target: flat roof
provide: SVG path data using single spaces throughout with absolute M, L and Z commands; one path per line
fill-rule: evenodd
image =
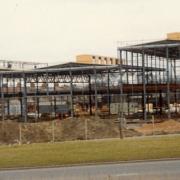
M 123 70 L 131 70 L 142 71 L 142 67 L 140 66 L 122 65 L 99 65 L 101 66 L 93 65 L 92 63 L 92 65 L 77 67 L 64 67 L 62 68 L 59 64 L 59 69 L 57 65 L 56 68 L 55 68 L 39 69 L 20 71 L 0 71 L 0 75 L 4 76 L 2 77 L 15 78 L 20 78 L 24 76 L 29 77 L 34 77 L 34 75 L 39 75 L 39 76 L 48 74 L 49 76 L 58 75 L 71 75 L 69 74 L 76 75 L 87 75 L 94 74 L 96 71 L 97 75 L 99 73 L 104 73 L 108 71 L 118 71 L 120 66 L 121 66 Z M 160 68 L 145 67 L 145 71 L 163 71 L 166 69 Z
M 118 50 L 127 51 L 135 53 L 140 53 L 144 52 L 146 54 L 153 56 L 163 57 L 166 58 L 166 48 L 168 48 L 169 52 L 169 58 L 172 59 L 180 59 L 180 40 L 170 40 L 166 39 L 161 41 L 156 41 L 147 43 L 139 44 L 130 46 L 118 47 Z
M 43 67 L 38 69 L 52 69 L 61 68 L 65 68 L 72 67 L 70 68 L 77 67 L 83 67 L 98 66 L 104 66 L 106 65 L 98 64 L 89 64 L 83 63 L 73 62 L 69 62 L 67 63 L 59 64 L 51 66 Z

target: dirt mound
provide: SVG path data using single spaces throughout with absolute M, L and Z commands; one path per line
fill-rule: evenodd
M 97 118 L 96 120 L 93 116 L 92 118 L 86 118 L 86 120 L 85 122 L 85 118 L 82 118 L 66 120 L 62 121 L 61 125 L 62 131 L 62 135 L 61 139 L 64 140 L 74 140 L 78 139 L 82 140 L 87 138 L 88 139 L 93 139 L 110 138 L 114 138 L 119 137 L 119 128 L 117 123 L 115 123 L 115 121 L 111 119 L 103 119 Z M 139 136 L 142 134 L 132 129 L 128 129 L 124 128 L 123 131 L 123 133 L 125 137 Z
M 176 121 L 171 119 L 172 120 L 168 120 L 160 123 L 155 123 L 153 127 L 153 124 L 145 124 L 141 126 L 143 127 L 137 128 L 136 127 L 136 131 L 137 131 L 144 134 L 145 135 L 149 135 L 153 134 L 154 131 L 154 134 L 162 134 L 175 133 L 179 133 L 180 131 L 180 122 Z
M 18 129 L 19 129 L 18 123 L 10 121 L 6 121 L 5 123 L 1 122 L 0 125 L 0 144 L 5 143 L 9 144 L 10 143 L 17 143 L 19 138 L 19 133 Z
M 51 138 L 48 131 L 48 125 L 47 123 L 43 123 L 42 126 L 40 123 L 34 124 L 36 123 L 26 123 L 28 124 L 23 123 L 19 123 L 11 121 L 6 121 L 4 122 L 0 122 L 0 144 L 10 144 L 19 143 L 20 141 L 24 143 L 28 143 L 35 142 L 33 143 L 40 142 L 46 142 L 50 141 Z
M 62 120 L 48 121 L 44 122 L 32 123 L 19 123 L 14 121 L 10 121 L 0 122 L 0 144 L 12 144 L 20 142 L 25 143 L 32 143 L 45 142 L 56 141 L 79 140 L 90 139 L 113 138 L 119 138 L 119 130 L 118 123 L 113 119 L 105 119 L 90 117 L 82 117 L 80 118 L 70 118 Z M 142 135 L 162 134 L 176 133 L 180 133 L 180 122 L 173 120 L 168 120 L 160 123 L 155 123 L 154 128 L 152 124 L 144 124 L 140 127 L 135 127 L 131 129 L 125 128 L 123 129 L 123 133 L 125 137 L 139 136 Z
M 21 140 L 22 143 L 30 143 L 45 142 L 49 142 L 55 140 L 55 141 L 78 140 L 90 139 L 113 138 L 119 138 L 119 131 L 118 124 L 112 119 L 103 119 L 91 117 L 88 118 L 86 117 L 84 118 L 72 118 L 74 119 L 68 118 L 69 119 L 50 121 L 46 122 L 30 123 L 21 123 L 10 121 L 0 122 L 0 129 L 1 127 L 0 136 L 0 143 L 4 144 L 17 143 Z M 132 129 L 125 129 L 124 127 L 123 132 L 125 137 L 138 136 L 142 134 Z

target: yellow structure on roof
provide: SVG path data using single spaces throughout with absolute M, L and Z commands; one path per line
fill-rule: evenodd
M 113 65 L 120 64 L 121 60 L 120 62 L 120 59 L 113 57 L 100 56 L 96 55 L 89 55 L 85 54 L 83 55 L 77 55 L 76 58 L 76 62 L 79 63 L 92 64 Z
M 168 33 L 167 35 L 167 39 L 170 40 L 180 40 L 180 32 L 174 32 L 172 33 Z

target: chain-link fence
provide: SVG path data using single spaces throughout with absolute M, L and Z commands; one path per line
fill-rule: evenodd
M 12 144 L 17 143 L 21 144 L 22 143 L 24 144 L 44 142 L 57 142 L 61 141 L 82 140 L 97 139 L 112 138 L 116 138 L 120 137 L 119 126 L 120 122 L 116 118 L 108 119 L 104 119 L 92 117 L 86 118 L 88 117 L 83 117 L 79 118 L 69 118 L 61 120 L 56 119 L 56 120 L 47 121 L 32 123 L 26 123 L 18 122 L 11 120 L 7 120 L 3 122 L 0 122 L 0 144 Z M 122 130 L 125 137 L 142 135 L 141 134 L 132 129 L 127 129 L 124 124 Z
M 86 140 L 97 139 L 114 138 L 118 138 L 122 136 L 125 137 L 130 137 L 148 135 L 171 134 L 180 133 L 180 122 L 178 119 L 174 120 L 173 119 L 159 122 L 152 117 L 152 121 L 145 122 L 139 121 L 132 121 L 129 124 L 128 120 L 115 117 L 113 117 L 106 119 L 101 118 L 89 117 L 83 116 L 85 117 L 73 118 L 68 118 L 61 120 L 58 119 L 33 123 L 24 123 L 11 120 L 1 121 L 0 124 L 0 144 L 25 144 L 47 142 L 55 142 L 77 140 Z

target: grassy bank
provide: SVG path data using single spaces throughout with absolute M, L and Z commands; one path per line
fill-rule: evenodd
M 121 161 L 150 159 L 163 158 L 171 158 L 180 157 L 180 136 L 175 136 L 169 137 L 165 137 L 143 138 L 132 139 L 118 140 L 119 139 L 111 140 L 85 141 L 73 142 L 69 142 L 49 144 L 35 144 L 7 147 L 9 146 L 0 146 L 0 168 L 15 167 L 27 167 L 40 166 L 63 165 L 81 163 L 108 162 L 106 161 Z

